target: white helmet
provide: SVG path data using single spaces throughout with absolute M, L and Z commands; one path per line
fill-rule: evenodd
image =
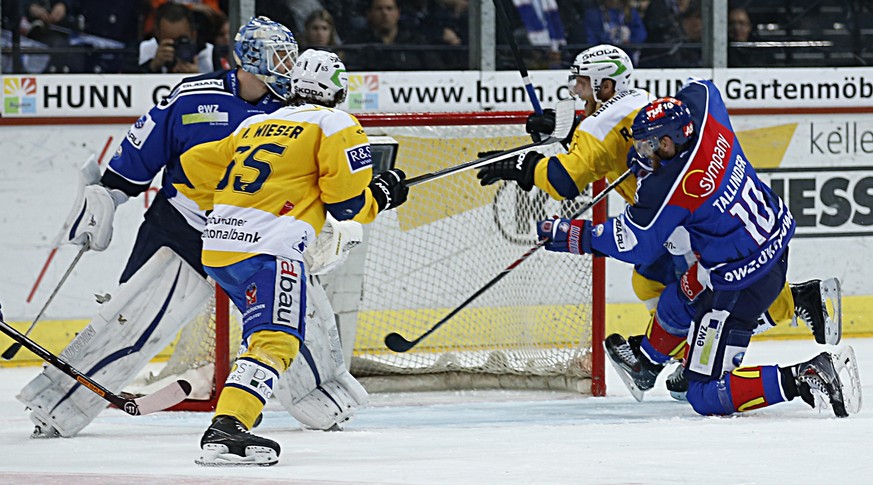
M 615 83 L 615 92 L 619 93 L 631 89 L 631 77 L 634 69 L 630 57 L 620 48 L 605 43 L 585 50 L 578 55 L 571 66 L 571 94 L 575 80 L 575 76 L 586 76 L 590 78 L 595 99 L 600 102 L 604 102 L 597 98 L 597 94 L 604 79 L 612 79 Z
M 345 98 L 348 91 L 348 76 L 344 64 L 337 55 L 328 51 L 311 49 L 304 52 L 299 56 L 291 74 L 292 79 L 291 86 L 293 96 L 309 100 L 321 105 L 333 107 L 341 103 Z

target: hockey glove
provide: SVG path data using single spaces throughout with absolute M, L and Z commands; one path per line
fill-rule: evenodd
M 591 242 L 592 237 L 591 233 L 592 225 L 591 221 L 578 219 L 574 220 L 563 218 L 540 220 L 537 225 L 537 233 L 540 240 L 545 239 L 549 239 L 544 246 L 546 250 L 557 252 L 567 252 L 575 254 L 592 253 Z
M 79 246 L 88 245 L 89 249 L 97 251 L 102 251 L 106 249 L 111 241 L 113 230 L 113 221 L 116 207 L 127 200 L 127 196 L 121 191 L 107 188 L 98 184 L 85 186 L 68 216 L 65 227 L 69 227 L 66 242 Z
M 632 148 L 628 152 L 626 161 L 628 169 L 639 179 L 654 171 L 653 165 L 651 160 L 639 154 L 636 150 Z
M 556 114 L 554 109 L 545 109 L 542 114 L 533 113 L 528 116 L 525 127 L 526 131 L 530 134 L 534 142 L 540 142 L 554 132 L 556 121 Z
M 512 158 L 498 161 L 485 166 L 480 169 L 477 175 L 482 186 L 490 185 L 500 180 L 515 180 L 521 188 L 526 191 L 530 191 L 534 184 L 534 172 L 537 162 L 545 156 L 535 151 L 525 152 L 521 154 L 516 158 Z
M 395 208 L 403 204 L 407 199 L 409 189 L 405 183 L 406 175 L 401 169 L 391 169 L 376 175 L 369 185 L 372 194 L 378 206 L 379 212 Z

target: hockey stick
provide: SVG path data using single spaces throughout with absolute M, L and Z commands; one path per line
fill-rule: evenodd
M 510 272 L 547 243 L 549 239 L 543 239 L 503 270 L 496 276 L 423 334 L 414 340 L 408 340 L 396 332 L 392 332 L 385 337 L 385 344 L 390 350 L 400 353 L 408 351 L 434 332 L 479 296 L 492 287 Z M 628 170 L 609 185 L 599 194 L 569 217 L 575 219 L 601 201 L 616 187 L 630 175 L 632 171 Z
M 516 157 L 523 153 L 542 147 L 559 143 L 569 138 L 575 123 L 575 102 L 572 98 L 556 103 L 556 122 L 554 131 L 549 137 L 539 142 L 530 143 L 519 147 L 496 153 L 451 167 L 413 177 L 406 180 L 407 187 L 434 180 L 459 172 L 480 167 L 497 161 Z
M 76 256 L 59 282 L 23 336 L 28 336 L 42 316 L 45 311 L 56 295 L 83 255 L 90 247 L 85 243 L 79 250 Z M 21 348 L 21 343 L 15 342 L 0 355 L 5 360 L 11 360 Z
M 47 362 L 74 379 L 80 384 L 113 405 L 132 416 L 143 415 L 163 410 L 173 406 L 184 400 L 191 392 L 191 384 L 184 380 L 178 380 L 166 386 L 151 394 L 133 399 L 123 397 L 110 391 L 76 369 L 59 357 L 53 354 L 6 323 L 0 312 L 0 330 L 14 340 Z
M 515 62 L 520 73 L 535 113 L 540 116 L 543 112 L 536 93 L 533 87 L 530 77 L 513 36 L 510 26 L 510 22 L 505 8 L 503 0 L 494 0 L 494 3 L 501 17 L 501 22 L 496 22 L 502 25 L 504 32 L 507 37 Z
M 38 288 L 59 247 L 68 227 L 65 225 L 59 232 L 52 244 L 52 248 L 37 277 L 37 278 L 26 299 L 26 303 L 30 303 Z M 99 167 L 102 163 L 103 158 L 113 139 L 113 137 L 109 136 L 97 161 L 97 167 Z M 99 171 L 97 172 L 90 171 L 89 175 L 95 175 L 99 180 Z M 86 166 L 94 156 L 92 153 Z M 91 180 L 92 183 L 96 183 L 98 180 Z

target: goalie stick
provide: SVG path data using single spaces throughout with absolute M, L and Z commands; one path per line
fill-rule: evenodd
M 544 146 L 553 145 L 567 140 L 571 134 L 575 123 L 575 102 L 572 98 L 561 101 L 556 104 L 556 122 L 554 131 L 550 136 L 541 141 L 528 144 L 457 165 L 407 179 L 405 185 L 409 187 L 441 178 L 459 172 L 480 167 L 497 161 L 512 158 Z
M 65 273 L 29 327 L 23 335 L 25 336 L 29 335 L 39 321 L 45 311 L 56 295 L 83 255 L 90 247 L 85 243 L 79 250 L 76 256 L 69 266 Z M 22 344 L 15 342 L 0 355 L 5 360 L 11 360 L 21 348 Z
M 479 296 L 489 289 L 534 253 L 545 245 L 548 239 L 542 239 L 519 258 L 508 266 L 476 292 L 415 340 L 408 340 L 396 332 L 389 333 L 384 339 L 386 347 L 395 352 L 402 353 L 411 349 L 434 332 Z M 570 219 L 575 219 L 604 199 L 609 193 L 630 175 L 631 171 L 627 170 L 588 203 L 571 215 Z
M 149 414 L 166 409 L 175 405 L 187 398 L 191 391 L 191 384 L 184 380 L 178 380 L 166 386 L 151 394 L 136 398 L 127 398 L 110 391 L 76 369 L 59 357 L 53 354 L 6 323 L 0 312 L 0 330 L 14 340 L 38 356 L 74 379 L 84 387 L 93 392 L 108 402 L 132 416 Z

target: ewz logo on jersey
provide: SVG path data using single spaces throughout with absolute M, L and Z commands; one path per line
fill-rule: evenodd
M 276 257 L 275 301 L 273 313 L 273 323 L 289 327 L 299 331 L 302 313 L 306 308 L 301 308 L 305 303 L 302 296 L 304 286 L 300 278 L 303 273 L 302 264 L 297 261 Z
M 371 148 L 369 144 L 363 144 L 345 150 L 346 157 L 351 171 L 353 173 L 372 166 L 372 161 Z

